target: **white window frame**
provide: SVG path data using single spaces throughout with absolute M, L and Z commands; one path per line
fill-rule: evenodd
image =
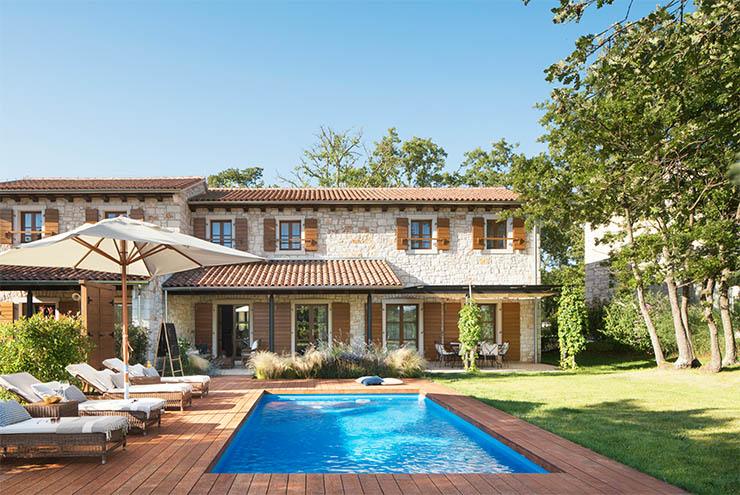
M 275 252 L 278 252 L 284 255 L 304 255 L 306 251 L 305 250 L 305 216 L 275 216 L 276 226 L 275 230 L 276 240 Z M 281 249 L 280 236 L 280 224 L 285 221 L 300 221 L 301 229 L 300 246 L 300 250 L 289 250 Z
M 485 240 L 483 241 L 484 245 L 484 249 L 481 251 L 485 254 L 511 254 L 514 252 L 513 245 L 513 239 L 506 240 L 506 249 L 487 249 Z M 500 221 L 500 216 L 496 214 L 483 215 L 484 221 L 484 237 L 487 237 L 487 224 L 489 220 Z M 508 218 L 506 221 L 506 236 L 510 238 L 513 234 L 513 218 Z
M 13 212 L 13 231 L 21 231 L 22 221 L 21 215 L 24 213 L 41 213 L 41 226 L 40 230 L 42 231 L 41 237 L 42 239 L 46 236 L 45 227 L 45 207 L 24 205 L 16 205 L 12 208 Z M 12 245 L 16 246 L 21 244 L 21 234 L 12 234 Z
M 211 238 L 211 225 L 212 221 L 228 221 L 231 223 L 232 241 L 232 248 L 235 248 L 236 243 L 235 230 L 235 217 L 232 215 L 228 215 L 224 216 L 210 216 L 206 218 L 206 238 L 209 242 L 213 242 Z
M 431 235 L 432 239 L 430 249 L 412 249 L 411 246 L 412 241 L 408 239 L 408 246 L 407 253 L 416 255 L 431 254 L 438 254 L 437 237 L 438 228 L 437 223 L 437 215 L 415 215 L 408 217 L 408 238 L 411 239 L 411 225 L 412 221 L 431 221 Z
M 476 303 L 480 305 L 487 305 L 496 304 L 496 323 L 495 333 L 496 343 L 500 345 L 504 342 L 502 342 L 502 306 L 505 300 L 501 299 L 476 299 Z
M 318 305 L 327 305 L 327 316 L 328 320 L 327 325 L 327 337 L 330 344 L 333 342 L 333 331 L 332 327 L 333 313 L 333 300 L 319 299 L 313 298 L 315 299 L 305 299 L 291 300 L 291 355 L 295 356 L 296 326 L 296 305 L 303 305 L 313 304 Z
M 417 347 L 417 351 L 423 355 L 424 349 L 424 327 L 423 323 L 424 319 L 424 300 L 420 299 L 406 298 L 402 299 L 390 299 L 382 301 L 382 343 L 383 349 L 387 349 L 386 311 L 386 305 L 417 305 L 418 311 L 418 323 L 417 328 L 418 334 Z

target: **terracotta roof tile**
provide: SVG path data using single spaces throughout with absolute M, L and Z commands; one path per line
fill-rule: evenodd
M 199 182 L 204 181 L 204 177 L 141 177 L 139 178 L 27 178 L 0 182 L 0 191 L 46 191 L 99 190 L 109 190 L 113 191 L 124 190 L 183 190 Z
M 0 283 L 5 282 L 34 281 L 75 281 L 79 280 L 100 281 L 120 281 L 120 274 L 87 270 L 68 268 L 40 267 L 31 267 L 4 265 L 0 265 Z M 129 279 L 133 281 L 138 281 L 147 280 L 147 277 L 129 275 Z
M 409 188 L 224 188 L 210 189 L 206 193 L 192 198 L 191 202 L 330 202 L 386 202 L 409 201 L 458 202 L 516 202 L 519 194 L 503 187 L 469 188 Z
M 401 287 L 402 283 L 387 262 L 380 260 L 352 259 L 354 260 L 281 260 L 200 268 L 175 274 L 165 283 L 165 287 L 169 287 L 266 288 L 358 287 Z

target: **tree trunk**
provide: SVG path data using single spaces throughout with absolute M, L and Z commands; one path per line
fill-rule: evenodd
M 673 320 L 677 346 L 679 355 L 674 364 L 675 368 L 690 368 L 696 366 L 698 361 L 695 357 L 681 317 L 681 312 L 677 294 L 677 289 L 675 281 L 671 270 L 665 278 Z
M 703 315 L 704 319 L 707 324 L 710 334 L 711 360 L 705 367 L 709 372 L 719 372 L 722 367 L 722 361 L 718 335 L 718 328 L 714 320 L 713 311 L 713 302 L 714 282 L 714 278 L 708 278 L 703 287 L 702 294 L 704 301 L 704 308 Z
M 725 346 L 725 355 L 721 365 L 726 367 L 738 364 L 735 337 L 733 331 L 731 315 L 729 310 L 728 283 L 727 279 L 729 270 L 724 269 L 718 285 L 720 314 L 723 327 Z
M 631 267 L 634 277 L 637 283 L 636 291 L 640 310 L 650 338 L 654 353 L 656 364 L 659 367 L 665 364 L 666 362 L 658 336 L 644 297 L 644 287 L 643 278 L 638 266 L 637 260 L 633 260 Z M 629 209 L 625 209 L 625 215 L 628 237 L 628 241 L 631 245 L 634 240 L 632 223 Z
M 681 318 L 686 333 L 689 346 L 690 346 L 692 355 L 696 356 L 696 353 L 691 336 L 691 328 L 688 313 L 688 308 L 690 300 L 690 292 L 691 288 L 690 284 L 687 282 L 682 285 L 680 298 Z

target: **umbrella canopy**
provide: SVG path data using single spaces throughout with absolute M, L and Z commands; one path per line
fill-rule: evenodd
M 94 224 L 86 224 L 67 232 L 22 245 L 0 254 L 0 265 L 60 267 L 67 267 L 117 273 L 122 274 L 122 296 L 123 324 L 122 341 L 126 400 L 129 396 L 127 306 L 127 275 L 158 276 L 208 266 L 259 261 L 264 258 L 180 233 L 175 230 L 124 217 L 103 220 Z
M 148 223 L 123 217 L 102 220 L 94 224 L 86 224 L 64 233 L 24 244 L 0 254 L 0 265 L 67 267 L 117 273 L 121 273 L 121 266 L 125 262 L 127 275 L 153 276 L 169 274 L 199 267 L 256 261 L 263 261 L 260 257 L 241 251 L 226 247 Z M 125 241 L 125 253 L 122 249 L 121 241 Z

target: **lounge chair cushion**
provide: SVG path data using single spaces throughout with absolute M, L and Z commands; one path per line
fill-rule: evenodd
M 188 375 L 184 376 L 166 377 L 161 377 L 161 383 L 198 383 L 203 384 L 210 383 L 210 377 L 206 375 Z
M 123 388 L 125 383 L 124 377 L 123 373 L 116 373 L 110 370 L 105 369 L 98 373 L 103 373 L 109 377 L 111 381 L 114 388 Z
M 129 387 L 129 393 L 158 393 L 175 392 L 184 393 L 188 391 L 192 393 L 192 387 L 187 384 L 160 384 L 138 385 L 133 385 Z M 125 393 L 123 388 L 116 388 L 107 391 L 108 393 L 117 394 Z
M 26 421 L 32 418 L 28 411 L 15 400 L 4 402 L 0 402 L 0 427 L 4 427 Z
M 69 385 L 63 389 L 64 395 L 65 400 L 69 401 L 73 400 L 78 402 L 81 405 L 89 400 L 87 398 L 84 394 L 80 389 L 73 385 Z
M 130 366 L 129 367 L 129 373 L 133 376 L 141 377 L 145 377 L 149 375 L 146 373 L 146 369 L 143 365 L 139 364 L 135 364 Z
M 145 413 L 148 420 L 153 410 L 154 411 L 165 408 L 165 400 L 154 398 L 139 398 L 141 399 L 117 400 L 89 400 L 83 404 L 79 405 L 79 411 L 115 411 L 138 412 Z
M 65 368 L 71 375 L 80 377 L 98 389 L 104 392 L 114 388 L 112 382 L 112 381 L 108 375 L 99 372 L 86 363 L 80 363 L 78 364 L 69 365 Z
M 29 418 L 29 419 L 6 426 L 0 428 L 0 435 L 13 434 L 75 434 L 98 433 L 105 433 L 108 440 L 110 440 L 112 432 L 121 429 L 128 430 L 128 420 L 122 416 L 96 416 L 74 417 L 62 417 L 55 421 L 56 418 Z
M 32 389 L 32 385 L 42 383 L 30 374 L 25 372 L 21 373 L 17 373 L 5 375 L 0 375 L 0 387 L 18 395 L 28 402 L 37 402 L 43 399 Z
M 154 377 L 158 377 L 160 376 L 156 368 L 152 367 L 144 367 L 141 365 L 138 366 L 142 366 L 145 376 Z

